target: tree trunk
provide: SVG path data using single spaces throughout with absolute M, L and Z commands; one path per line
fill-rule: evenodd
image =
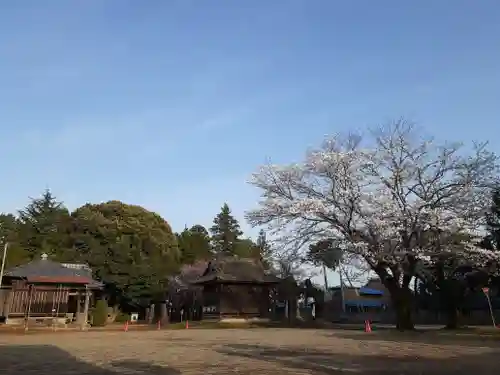
M 397 316 L 396 327 L 397 329 L 402 331 L 407 330 L 414 330 L 414 325 L 412 317 L 411 308 L 412 307 L 408 305 L 410 304 L 401 303 L 397 305 L 396 306 L 396 318 Z
M 455 308 L 449 308 L 451 309 L 447 309 L 446 314 L 447 321 L 446 325 L 446 329 L 456 329 L 460 327 L 459 311 Z
M 414 323 L 412 317 L 412 305 L 411 294 L 410 290 L 404 290 L 400 288 L 394 289 L 391 290 L 391 296 L 396 314 L 396 326 L 398 330 L 414 330 Z
M 296 307 L 291 298 L 289 298 L 286 303 L 287 313 L 287 319 L 289 323 L 291 323 L 295 321 L 296 311 Z

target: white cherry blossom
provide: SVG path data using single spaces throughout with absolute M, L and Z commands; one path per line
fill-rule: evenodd
M 485 211 L 489 206 L 492 186 L 498 182 L 498 157 L 486 149 L 486 144 L 474 144 L 469 148 L 457 143 L 439 143 L 428 137 L 423 137 L 414 126 L 403 121 L 397 121 L 386 128 L 367 132 L 364 137 L 359 135 L 335 136 L 328 138 L 320 148 L 309 152 L 302 163 L 289 165 L 264 165 L 253 175 L 250 182 L 261 190 L 262 198 L 257 209 L 247 212 L 247 218 L 252 225 L 266 225 L 290 246 L 300 247 L 325 238 L 336 238 L 345 251 L 362 257 L 382 279 L 389 277 L 398 281 L 398 287 L 408 288 L 409 277 L 415 276 L 416 265 L 420 260 L 430 262 L 439 253 L 454 252 L 482 264 L 498 260 L 498 254 L 473 246 L 475 239 L 482 235 Z

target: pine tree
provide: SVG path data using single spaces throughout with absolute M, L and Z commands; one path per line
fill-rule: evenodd
M 49 254 L 53 254 L 59 257 L 63 255 L 64 251 L 67 247 L 72 247 L 69 243 L 69 231 L 71 223 L 71 219 L 68 211 L 62 202 L 57 201 L 50 191 L 46 190 L 40 198 L 32 199 L 29 205 L 23 210 L 19 211 L 19 228 L 22 240 L 22 244 L 31 255 L 32 258 L 41 253 L 45 252 Z
M 205 228 L 197 224 L 190 229 L 184 229 L 184 231 L 177 235 L 178 244 L 181 252 L 181 264 L 192 264 L 199 260 L 207 260 L 211 258 L 212 254 L 210 240 L 208 233 Z
M 231 211 L 227 203 L 224 203 L 219 214 L 215 218 L 213 222 L 214 224 L 210 229 L 212 236 L 212 242 L 214 250 L 217 253 L 229 255 L 234 255 L 235 253 L 236 245 L 242 233 L 238 221 L 232 216 Z

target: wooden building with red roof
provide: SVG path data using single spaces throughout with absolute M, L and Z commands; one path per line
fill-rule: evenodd
M 87 325 L 89 310 L 93 303 L 95 293 L 103 288 L 103 284 L 93 278 L 91 269 L 86 264 L 74 264 L 60 263 L 49 260 L 47 255 L 43 254 L 41 259 L 7 270 L 2 279 L 2 287 L 0 291 L 0 315 L 5 323 L 20 323 L 34 320 L 42 322 L 48 319 L 60 322 L 77 322 L 83 326 Z

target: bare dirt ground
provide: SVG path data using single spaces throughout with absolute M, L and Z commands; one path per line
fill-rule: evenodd
M 433 342 L 425 336 L 395 339 L 387 334 L 322 330 L 284 329 L 246 329 L 200 330 L 192 329 L 138 332 L 81 332 L 14 335 L 0 335 L 0 374 L 5 375 L 98 375 L 129 374 L 158 375 L 191 374 L 250 374 L 254 375 L 309 374 L 411 374 L 441 375 L 448 374 L 495 374 L 498 368 L 497 359 L 500 354 L 500 341 L 461 341 L 453 340 Z

